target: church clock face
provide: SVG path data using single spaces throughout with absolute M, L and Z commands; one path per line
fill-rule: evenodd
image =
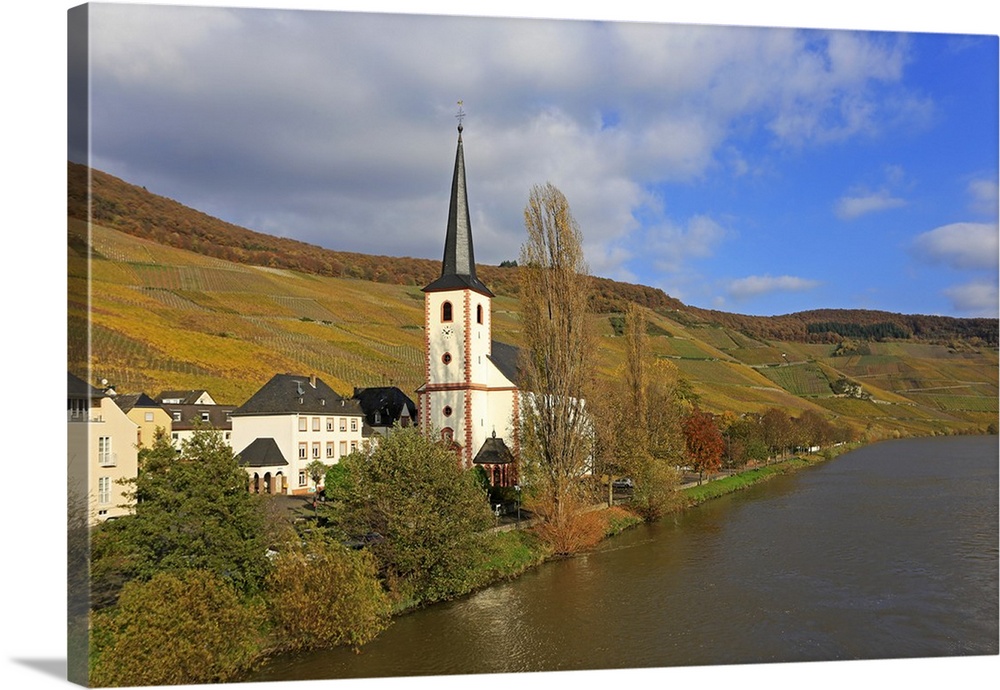
M 444 326 L 441 330 L 441 332 L 444 337 L 448 337 L 452 336 L 453 332 L 453 330 L 451 326 Z

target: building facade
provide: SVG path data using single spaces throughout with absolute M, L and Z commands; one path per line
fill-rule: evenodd
M 275 494 L 308 494 L 317 490 L 306 467 L 317 459 L 327 465 L 336 464 L 343 457 L 363 447 L 364 414 L 357 400 L 342 397 L 316 376 L 300 376 L 289 374 L 278 374 L 273 377 L 245 403 L 231 412 L 232 428 L 231 443 L 250 479 L 250 488 L 253 492 Z
M 70 479 L 69 491 L 86 496 L 88 523 L 93 524 L 129 514 L 134 502 L 126 495 L 130 489 L 122 480 L 136 479 L 138 472 L 138 452 L 136 444 L 138 425 L 129 419 L 108 395 L 72 374 L 68 374 L 68 475 Z

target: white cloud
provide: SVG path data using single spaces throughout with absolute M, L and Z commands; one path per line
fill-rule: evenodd
M 969 195 L 971 199 L 971 211 L 995 218 L 998 212 L 998 199 L 1000 199 L 1000 188 L 997 183 L 997 179 L 976 179 L 969 182 L 967 189 Z
M 778 292 L 801 292 L 813 289 L 820 285 L 819 281 L 786 275 L 775 277 L 768 275 L 762 276 L 751 276 L 731 281 L 727 288 L 728 294 L 736 300 L 743 300 L 767 294 Z
M 408 15 L 189 8 L 184 6 L 98 5 L 92 19 L 93 153 L 97 167 L 232 222 L 341 249 L 420 256 L 436 255 L 441 240 L 454 142 L 454 102 L 463 98 L 467 112 L 466 156 L 479 260 L 494 262 L 515 256 L 523 239 L 522 212 L 530 185 L 550 181 L 565 193 L 587 241 L 588 259 L 595 274 L 621 275 L 629 258 L 646 247 L 628 245 L 647 200 L 643 191 L 659 182 L 693 182 L 722 166 L 736 176 L 760 169 L 761 160 L 742 144 L 760 137 L 778 148 L 839 139 L 876 130 L 889 115 L 885 86 L 895 91 L 905 59 L 905 41 L 891 35 L 661 24 L 581 22 Z M 657 258 L 673 269 L 685 257 L 703 257 L 715 249 L 724 234 L 704 218 L 681 224 L 663 221 L 657 230 L 679 246 L 658 246 Z
M 945 265 L 955 269 L 996 269 L 998 265 L 998 251 L 1000 251 L 1000 241 L 997 224 L 979 223 L 955 223 L 943 226 L 917 236 L 913 244 L 913 249 L 919 257 L 931 263 Z
M 901 207 L 907 203 L 904 199 L 892 196 L 888 191 L 882 190 L 874 193 L 857 196 L 843 196 L 836 202 L 835 212 L 838 217 L 844 219 L 854 219 L 866 214 Z
M 987 282 L 983 281 L 970 283 L 949 288 L 944 291 L 945 296 L 951 300 L 953 307 L 957 312 L 971 316 L 989 317 L 996 318 L 1000 312 L 1000 298 L 998 298 L 998 286 L 996 282 Z
M 678 224 L 668 219 L 647 227 L 645 231 L 645 241 L 640 244 L 645 257 L 652 260 L 660 272 L 677 273 L 685 270 L 692 259 L 701 259 L 711 257 L 718 246 L 730 235 L 730 231 L 709 216 L 699 215 L 690 218 L 685 224 Z

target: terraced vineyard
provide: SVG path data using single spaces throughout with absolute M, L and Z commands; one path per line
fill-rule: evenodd
M 275 373 L 315 373 L 344 395 L 356 386 L 397 385 L 410 395 L 423 381 L 423 296 L 418 287 L 313 275 L 286 269 L 239 264 L 164 245 L 119 231 L 70 219 L 69 282 L 69 369 L 85 372 L 88 322 L 92 382 L 106 378 L 122 392 L 157 393 L 164 389 L 207 388 L 220 403 L 241 404 Z M 676 310 L 649 311 L 652 351 L 686 380 L 704 408 L 714 412 L 761 412 L 776 406 L 796 415 L 808 409 L 876 436 L 982 431 L 998 422 L 998 360 L 996 348 L 979 344 L 957 348 L 944 343 L 902 341 L 867 344 L 865 353 L 836 357 L 837 345 L 764 340 L 732 329 L 687 318 Z M 592 316 L 600 340 L 594 374 L 614 380 L 624 362 L 623 339 L 614 334 L 609 313 Z M 494 301 L 493 336 L 500 341 L 521 344 L 517 298 L 499 293 Z M 861 385 L 867 400 L 835 396 L 831 384 L 842 377 Z M 87 305 L 87 245 L 92 248 L 90 301 Z

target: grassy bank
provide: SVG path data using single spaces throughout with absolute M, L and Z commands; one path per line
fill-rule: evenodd
M 803 456 L 795 456 L 783 461 L 755 468 L 721 479 L 711 481 L 698 486 L 690 487 L 682 490 L 686 507 L 693 507 L 714 498 L 741 490 L 778 476 L 820 463 L 856 448 L 860 444 L 846 444 L 838 447 L 827 449 L 818 454 Z

